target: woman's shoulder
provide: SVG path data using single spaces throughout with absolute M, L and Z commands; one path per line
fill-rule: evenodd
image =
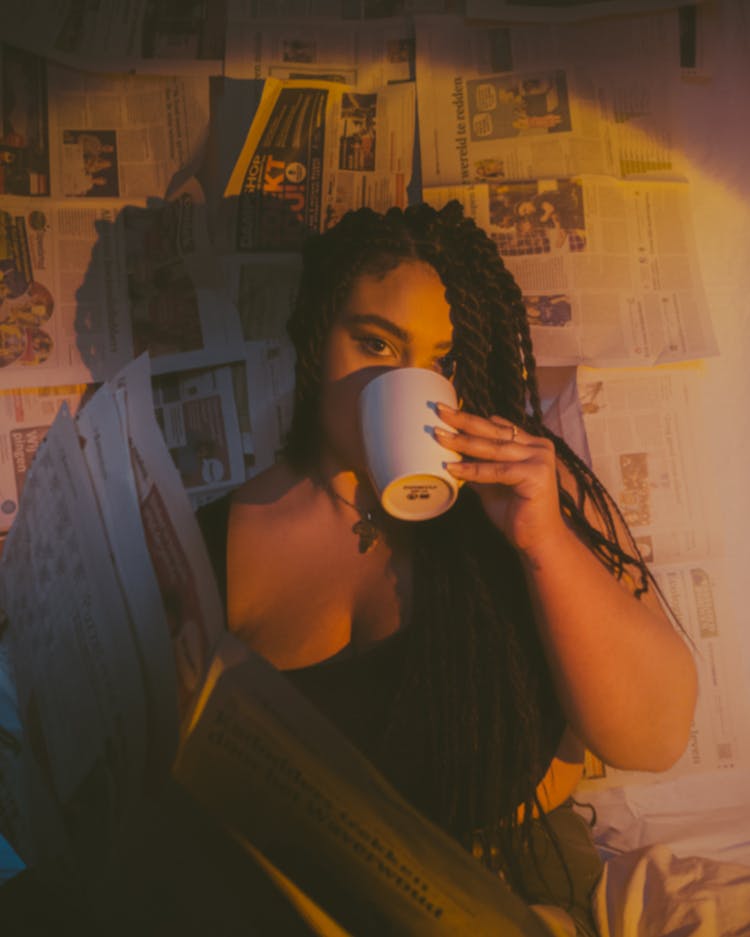
M 241 522 L 243 518 L 249 520 L 281 518 L 285 513 L 297 511 L 309 496 L 311 484 L 309 479 L 284 462 L 279 462 L 248 480 L 232 492 L 230 503 L 230 512 L 233 519 Z

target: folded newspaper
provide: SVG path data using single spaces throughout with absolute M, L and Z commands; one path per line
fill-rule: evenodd
M 283 675 L 226 632 L 217 587 L 194 514 L 154 417 L 148 359 L 142 356 L 96 393 L 74 421 L 64 406 L 41 445 L 26 478 L 19 510 L 0 562 L 0 600 L 9 620 L 5 637 L 17 698 L 19 718 L 6 728 L 0 747 L 0 830 L 28 865 L 78 886 L 93 904 L 118 877 L 111 869 L 144 849 L 133 832 L 143 823 L 148 797 L 171 772 L 178 784 L 291 894 L 327 920 L 356 934 L 544 934 L 537 917 L 461 847 L 407 804 L 352 745 L 290 685 Z M 129 893 L 117 904 L 130 907 Z

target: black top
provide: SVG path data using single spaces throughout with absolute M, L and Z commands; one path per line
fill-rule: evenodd
M 424 740 L 427 736 L 427 716 L 422 702 L 410 697 L 409 682 L 403 679 L 408 657 L 408 629 L 402 629 L 359 654 L 338 657 L 307 667 L 283 671 L 284 675 L 363 753 L 406 799 L 427 815 L 433 814 L 432 804 L 425 802 L 426 793 L 433 788 L 426 781 L 427 762 Z M 197 510 L 197 515 L 225 604 L 227 571 L 226 556 L 229 511 L 232 497 L 231 493 Z M 548 753 L 544 764 L 549 764 L 559 744 L 564 726 L 559 708 L 548 719 Z M 394 700 L 399 692 L 398 719 L 392 718 Z

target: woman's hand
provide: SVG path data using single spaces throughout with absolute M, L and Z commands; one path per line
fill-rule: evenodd
M 488 517 L 519 551 L 530 558 L 542 544 L 566 531 L 559 505 L 554 444 L 548 439 L 531 435 L 503 418 L 496 416 L 485 418 L 438 404 L 440 418 L 457 432 L 451 433 L 436 426 L 435 436 L 443 446 L 466 457 L 468 461 L 447 464 L 446 468 L 454 477 L 467 481 L 477 493 Z

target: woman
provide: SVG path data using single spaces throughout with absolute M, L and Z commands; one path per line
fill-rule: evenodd
M 439 213 L 424 205 L 379 215 L 367 209 L 349 213 L 332 229 L 307 241 L 298 299 L 288 328 L 298 354 L 295 409 L 284 460 L 205 512 L 202 519 L 226 591 L 229 628 L 288 675 L 354 742 L 410 801 L 501 875 L 528 902 L 567 906 L 581 933 L 594 933 L 587 902 L 600 868 L 588 832 L 569 806 L 586 746 L 611 766 L 659 771 L 674 763 L 687 742 L 697 684 L 691 655 L 661 609 L 647 570 L 614 504 L 585 465 L 542 425 L 533 354 L 521 293 L 490 241 L 454 201 Z M 465 458 L 449 469 L 465 483 L 456 506 L 440 518 L 420 523 L 398 522 L 383 513 L 368 482 L 357 421 L 357 398 L 364 384 L 388 367 L 436 368 L 454 381 L 461 410 L 440 412 L 454 433 L 436 432 L 441 443 Z

